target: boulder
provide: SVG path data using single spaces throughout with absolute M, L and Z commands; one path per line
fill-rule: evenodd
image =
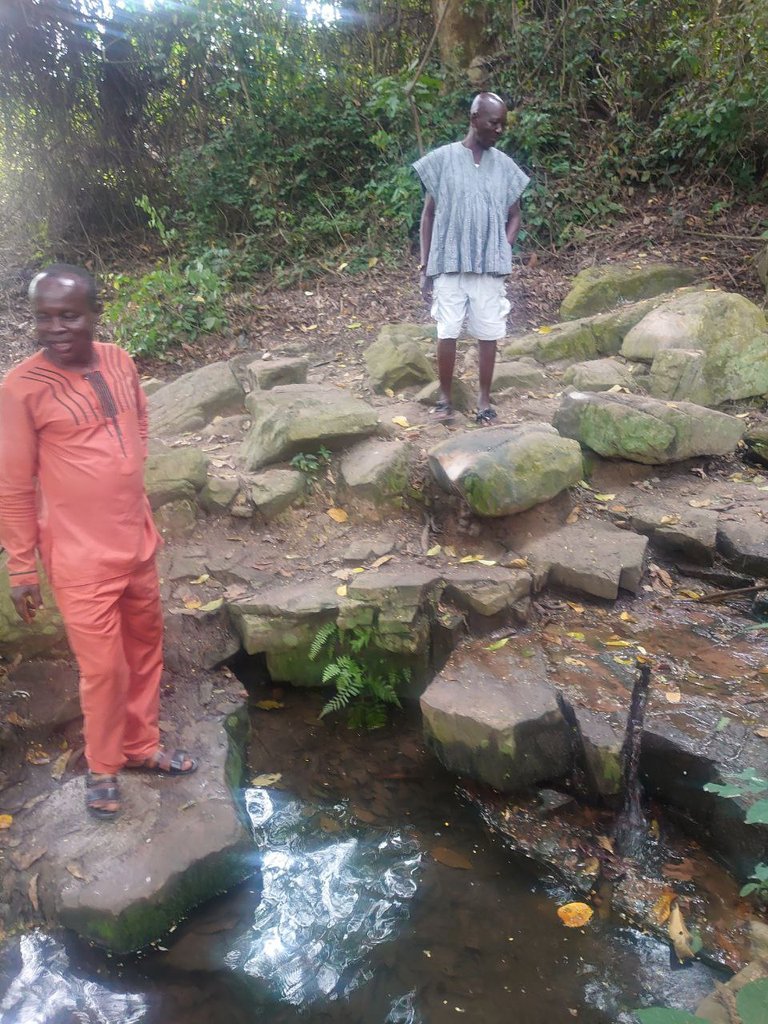
M 497 618 L 506 618 L 511 614 L 524 620 L 527 616 L 532 583 L 531 574 L 521 570 L 510 569 L 499 566 L 486 566 L 471 564 L 455 566 L 447 571 L 444 578 L 446 584 L 442 600 L 451 603 L 468 617 L 470 629 L 474 630 L 494 628 Z
M 648 542 L 647 538 L 600 521 L 588 521 L 557 527 L 549 533 L 532 540 L 522 539 L 515 545 L 538 573 L 546 574 L 549 584 L 615 601 L 621 588 L 636 594 L 639 590 Z
M 699 275 L 696 270 L 682 266 L 660 263 L 641 266 L 633 263 L 604 265 L 588 268 L 576 275 L 570 291 L 561 304 L 560 314 L 563 319 L 576 319 L 610 310 L 619 305 L 653 297 L 693 283 Z
M 455 377 L 452 383 L 452 390 L 451 397 L 453 407 L 461 412 L 466 412 L 473 408 L 475 400 L 471 388 L 460 378 Z M 424 386 L 415 396 L 415 400 L 423 405 L 435 406 L 440 399 L 440 387 L 439 382 L 434 381 Z
M 569 392 L 564 395 L 552 423 L 564 437 L 573 438 L 604 457 L 623 459 L 649 465 L 673 462 L 704 455 L 722 455 L 734 452 L 743 431 L 742 421 L 735 417 L 686 402 L 667 403 L 651 398 L 619 393 Z
M 649 537 L 653 547 L 675 557 L 701 565 L 713 565 L 717 542 L 718 514 L 710 510 L 682 507 L 677 510 L 660 503 L 632 507 L 630 515 L 630 524 L 633 530 Z
M 258 359 L 249 363 L 247 369 L 247 376 L 251 388 L 269 390 L 279 385 L 298 384 L 306 383 L 309 364 L 307 359 L 299 357 L 286 357 L 268 360 Z
M 477 515 L 494 517 L 514 514 L 550 499 L 582 478 L 583 467 L 580 449 L 573 441 L 561 437 L 552 426 L 541 423 L 529 423 L 510 427 L 497 427 L 458 433 L 431 449 L 428 456 L 430 469 L 440 487 L 447 492 L 460 493 Z
M 307 482 L 303 473 L 294 470 L 282 469 L 272 469 L 250 477 L 249 495 L 254 507 L 266 519 L 271 519 L 305 496 L 307 489 Z
M 743 296 L 713 289 L 679 295 L 665 302 L 649 313 L 626 334 L 620 352 L 627 358 L 651 362 L 650 391 L 656 397 L 669 400 L 684 400 L 710 406 L 768 393 L 768 324 L 762 311 Z
M 141 386 L 146 396 L 148 397 L 165 386 L 167 382 L 157 378 L 150 377 L 148 378 L 142 378 L 140 381 Z
M 228 362 L 220 361 L 199 368 L 186 374 L 152 394 L 148 400 L 151 434 L 161 436 L 172 435 L 201 429 L 217 415 L 242 411 L 243 399 L 243 390 Z
M 339 447 L 355 439 L 375 434 L 378 424 L 378 414 L 373 408 L 342 389 L 312 385 L 285 385 L 266 391 L 251 392 L 245 403 L 252 415 L 251 427 L 243 442 L 242 453 L 246 469 L 257 469 L 269 463 L 286 459 L 302 451 L 311 453 L 322 446 Z
M 42 571 L 42 567 L 38 566 L 44 607 L 38 611 L 32 623 L 27 625 L 20 619 L 10 598 L 10 584 L 7 568 L 7 556 L 0 552 L 0 658 L 10 661 L 18 655 L 25 659 L 46 654 L 59 647 L 66 647 L 64 628 L 54 600 L 52 592 Z
M 341 475 L 344 483 L 356 496 L 375 502 L 404 498 L 408 482 L 412 447 L 404 441 L 390 441 L 373 438 L 357 444 L 344 455 L 341 464 Z
M 526 390 L 541 387 L 546 381 L 546 372 L 533 361 L 516 360 L 508 362 L 501 362 L 496 365 L 491 389 L 498 392 L 506 389 L 513 389 Z
M 154 516 L 155 525 L 163 537 L 169 539 L 181 539 L 189 537 L 194 532 L 197 516 L 197 506 L 195 502 L 187 498 L 167 502 L 155 511 Z
M 207 459 L 199 450 L 192 448 L 181 448 L 170 451 L 150 453 L 145 464 L 145 486 L 151 507 L 154 511 L 169 502 L 187 498 L 193 500 L 206 483 L 207 477 Z
M 200 506 L 208 512 L 222 512 L 227 510 L 233 501 L 240 487 L 238 479 L 214 476 L 209 476 L 198 498 Z
M 420 701 L 426 741 L 447 769 L 457 774 L 471 777 L 504 792 L 519 791 L 540 783 L 563 779 L 571 769 L 571 735 L 558 705 L 556 692 L 548 682 L 545 661 L 540 651 L 528 658 L 504 648 L 489 653 L 477 644 L 454 652 L 443 669 L 424 691 Z
M 566 369 L 561 380 L 564 384 L 573 386 L 576 390 L 590 392 L 608 391 L 613 388 L 621 387 L 630 391 L 636 391 L 636 384 L 630 368 L 627 364 L 613 358 L 603 358 L 575 364 Z
M 717 546 L 724 558 L 736 569 L 747 573 L 755 577 L 768 578 L 768 535 L 764 519 L 755 517 L 750 517 L 740 522 L 729 521 L 725 520 L 720 523 L 717 534 Z
M 768 422 L 764 422 L 755 424 L 749 427 L 743 438 L 744 443 L 754 458 L 764 465 L 768 465 Z
M 364 358 L 375 392 L 382 393 L 388 389 L 395 391 L 413 385 L 421 385 L 435 380 L 436 374 L 431 356 L 427 354 L 434 332 L 425 326 L 406 324 L 393 324 L 383 327 L 376 341 L 365 350 Z

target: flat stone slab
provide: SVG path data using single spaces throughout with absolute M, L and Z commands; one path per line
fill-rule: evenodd
M 668 507 L 661 503 L 633 506 L 630 512 L 630 524 L 633 530 L 649 537 L 653 547 L 667 553 L 673 558 L 677 557 L 701 565 L 713 565 L 717 543 L 718 515 L 715 511 L 683 507 Z
M 625 459 L 643 464 L 664 464 L 704 455 L 724 455 L 734 451 L 743 433 L 743 424 L 740 419 L 687 402 L 665 402 L 639 395 L 572 391 L 563 395 L 560 406 L 553 420 L 554 425 L 563 436 L 573 438 L 604 457 Z
M 569 730 L 559 708 L 555 690 L 548 682 L 545 661 L 539 652 L 529 659 L 504 648 L 490 652 L 477 643 L 454 653 L 423 694 L 420 701 L 426 740 L 449 771 L 479 780 L 501 791 L 521 791 L 532 785 L 564 777 L 571 768 L 571 743 Z
M 345 453 L 341 462 L 341 473 L 345 486 L 359 498 L 376 502 L 402 498 L 407 488 L 412 448 L 405 441 L 371 438 L 357 444 Z
M 765 521 L 755 517 L 739 522 L 722 521 L 719 526 L 717 536 L 717 545 L 724 558 L 735 568 L 758 577 L 768 577 L 768 532 Z
M 248 364 L 247 371 L 248 380 L 252 388 L 264 390 L 268 390 L 281 385 L 302 384 L 306 382 L 309 366 L 308 360 L 300 357 L 284 357 L 268 360 L 258 359 Z
M 429 467 L 439 486 L 445 491 L 461 494 L 476 514 L 489 517 L 506 516 L 528 509 L 553 497 L 582 478 L 583 466 L 580 448 L 574 441 L 561 437 L 553 427 L 544 423 L 527 423 L 516 426 L 489 428 L 458 433 L 432 448 L 428 454 Z
M 527 557 L 539 573 L 546 573 L 549 584 L 577 591 L 604 599 L 615 600 L 621 588 L 636 594 L 640 587 L 648 538 L 601 522 L 585 522 L 559 527 L 548 534 L 527 543 L 523 538 L 517 545 L 518 550 Z
M 562 378 L 563 383 L 571 386 L 578 391 L 599 392 L 621 387 L 634 392 L 637 386 L 630 367 L 616 359 L 608 357 L 574 364 L 565 371 Z
M 303 473 L 288 469 L 271 469 L 251 477 L 248 489 L 248 495 L 255 509 L 266 519 L 270 519 L 282 512 L 305 496 L 307 491 L 307 480 Z
M 476 616 L 490 617 L 515 610 L 521 602 L 529 597 L 532 585 L 532 575 L 522 570 L 509 569 L 498 566 L 483 566 L 461 565 L 452 568 L 446 572 L 444 577 L 446 584 L 443 599 L 449 601 L 466 613 L 472 613 Z
M 198 430 L 210 422 L 219 414 L 242 412 L 244 393 L 229 362 L 221 361 L 212 363 L 185 374 L 150 395 L 148 401 L 151 434 L 155 436 L 164 436 Z
M 286 459 L 300 452 L 313 453 L 322 446 L 338 447 L 376 432 L 379 420 L 377 411 L 366 403 L 340 388 L 305 385 L 287 385 L 276 387 L 268 391 L 254 391 L 247 397 L 246 404 L 252 415 L 251 427 L 242 444 L 242 456 L 246 468 L 251 470 Z
M 494 373 L 492 385 L 492 390 L 496 392 L 508 389 L 524 390 L 543 386 L 547 379 L 545 370 L 533 360 L 529 361 L 521 360 L 515 360 L 497 363 Z
M 163 777 L 139 772 L 123 772 L 120 776 L 123 811 L 115 821 L 103 822 L 88 816 L 84 804 L 84 780 L 65 773 L 62 783 L 51 782 L 43 798 L 30 802 L 28 809 L 19 811 L 14 818 L 13 840 L 16 863 L 5 864 L 5 891 L 31 901 L 34 917 L 71 929 L 83 938 L 118 953 L 134 952 L 161 938 L 197 905 L 231 888 L 253 873 L 252 842 L 237 809 L 231 787 L 239 787 L 247 717 L 235 713 L 241 708 L 237 681 L 229 685 L 229 691 L 219 694 L 233 712 L 228 719 L 238 739 L 230 740 L 220 713 L 208 711 L 199 703 L 193 673 L 184 679 L 184 702 L 178 696 L 164 701 L 162 715 L 175 723 L 170 742 L 193 752 L 199 760 L 198 771 L 189 777 Z M 226 680 L 216 677 L 216 685 L 226 691 Z

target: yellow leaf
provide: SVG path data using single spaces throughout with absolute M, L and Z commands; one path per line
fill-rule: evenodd
M 581 513 L 581 506 L 575 506 L 566 518 L 565 523 L 569 525 L 574 524 L 578 520 Z
M 341 262 L 337 268 L 337 272 L 340 272 L 344 270 L 348 266 L 348 262 Z
M 327 515 L 334 521 L 340 524 L 348 521 L 348 513 L 343 509 L 335 507 L 332 507 L 327 510 Z
M 755 729 L 755 735 L 761 738 L 768 738 L 768 727 L 760 727 Z
M 10 828 L 13 823 L 13 816 L 9 814 L 0 814 L 0 830 L 5 830 Z
M 479 564 L 486 566 L 494 566 L 498 563 L 494 560 L 479 558 L 478 560 Z
M 584 614 L 585 610 L 584 606 L 578 603 L 570 601 L 565 602 L 571 610 L 578 614 Z
M 273 786 L 282 779 L 282 773 L 264 773 L 251 779 L 251 785 L 255 787 L 267 788 Z
M 434 544 L 426 553 L 427 556 L 432 557 L 440 554 L 442 549 L 440 544 Z
M 207 572 L 194 579 L 189 582 L 193 585 L 201 585 L 205 583 L 210 579 L 210 576 Z
M 198 295 L 194 296 L 193 301 L 197 303 L 205 303 L 205 299 L 202 295 L 198 294 Z
M 652 909 L 652 913 L 654 918 L 659 925 L 666 923 L 670 916 L 672 905 L 675 901 L 677 897 L 675 891 L 669 890 L 661 895 L 655 903 Z
M 351 575 L 352 574 L 358 574 L 363 573 L 366 571 L 365 567 L 355 567 L 350 570 Z
M 392 418 L 392 423 L 401 427 L 406 428 L 410 426 L 409 422 L 407 418 L 403 416 L 396 416 Z
M 666 701 L 672 704 L 678 704 L 681 702 L 682 696 L 681 692 L 678 688 L 674 688 L 664 693 Z
M 701 595 L 700 593 L 689 589 L 681 589 L 676 593 L 681 597 L 692 600 L 697 601 L 700 599 Z
M 372 268 L 376 266 L 378 262 L 378 257 L 373 257 L 369 258 L 368 263 L 368 268 Z
M 613 842 L 609 837 L 605 836 L 597 836 L 597 842 L 600 847 L 606 851 L 610 853 L 614 853 L 614 846 Z
M 594 913 L 591 907 L 584 903 L 574 902 L 562 906 L 557 909 L 558 916 L 566 927 L 573 928 L 577 928 L 582 927 L 590 921 Z
M 385 564 L 392 559 L 393 555 L 383 555 L 373 561 L 370 566 L 371 569 L 376 569 L 380 567 Z
M 616 494 L 606 494 L 594 493 L 594 497 L 597 501 L 605 503 L 615 500 Z
M 600 870 L 600 863 L 598 858 L 594 857 L 591 857 L 587 859 L 582 867 L 583 873 L 590 875 L 597 875 Z
M 302 332 L 307 333 L 316 330 L 318 325 L 314 324 L 306 326 L 302 324 L 298 326 Z
M 633 642 L 625 640 L 617 639 L 610 639 L 605 642 L 605 646 L 611 647 L 615 647 L 626 648 L 634 646 Z
M 194 610 L 199 610 L 202 606 L 202 602 L 199 598 L 195 597 L 184 600 L 184 605 L 187 609 Z
M 463 564 L 478 562 L 482 560 L 482 555 L 466 555 L 459 559 L 460 563 Z
M 614 655 L 612 660 L 616 663 L 625 666 L 632 666 L 634 663 L 633 659 L 618 655 Z
M 394 391 L 390 388 L 386 388 L 384 392 L 386 396 L 390 398 L 394 398 L 395 394 Z
M 336 594 L 340 597 L 347 597 L 347 585 L 341 585 L 336 588 Z
M 552 326 L 547 325 L 543 325 L 535 329 L 536 333 L 545 334 L 551 333 L 553 329 Z
M 221 608 L 223 604 L 223 598 L 218 598 L 204 604 L 200 606 L 199 610 L 203 612 L 213 612 Z
M 578 641 L 584 641 L 586 638 L 584 632 L 574 631 L 567 632 L 567 636 Z
M 274 700 L 263 700 L 256 703 L 254 706 L 259 709 L 267 711 L 280 709 L 285 706 L 283 702 Z
M 361 327 L 361 323 L 356 321 L 349 323 L 347 326 L 348 329 L 358 329 Z
M 509 641 L 509 637 L 505 637 L 494 642 L 484 648 L 485 650 L 490 651 L 495 651 L 500 649 L 506 645 Z
M 564 657 L 564 663 L 568 665 L 581 667 L 585 667 L 587 665 L 583 660 L 569 656 Z
M 625 611 L 619 615 L 621 621 L 625 622 L 636 623 L 637 621 L 629 612 Z
M 676 955 L 681 962 L 695 958 L 691 943 L 692 937 L 686 926 L 679 907 L 675 904 L 671 909 L 668 921 L 668 933 L 674 947 Z

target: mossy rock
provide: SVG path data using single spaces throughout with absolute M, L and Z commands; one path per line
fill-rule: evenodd
M 582 270 L 574 280 L 570 291 L 561 304 L 560 313 L 563 320 L 578 319 L 610 310 L 622 303 L 635 302 L 653 297 L 693 283 L 699 275 L 694 269 L 679 265 L 659 263 L 642 266 L 633 263 L 603 265 Z

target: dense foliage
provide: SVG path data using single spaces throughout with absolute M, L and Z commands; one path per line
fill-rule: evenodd
M 462 72 L 440 65 L 434 48 L 410 94 L 409 87 L 435 27 L 430 0 L 191 0 L 183 5 L 126 0 L 110 6 L 97 0 L 7 0 L 0 10 L 0 53 L 4 88 L 0 93 L 0 201 L 5 252 L 39 259 L 97 249 L 101 239 L 156 223 L 147 210 L 163 210 L 163 245 L 172 251 L 182 275 L 209 246 L 228 250 L 226 282 L 248 279 L 259 269 L 310 269 L 343 254 L 352 268 L 388 251 L 398 253 L 415 230 L 421 197 L 408 163 L 418 155 L 417 130 L 426 147 L 461 137 L 471 91 Z M 475 62 L 485 85 L 511 98 L 510 132 L 503 145 L 534 173 L 525 208 L 527 229 L 544 245 L 577 242 L 583 229 L 605 223 L 635 190 L 715 176 L 746 192 L 765 187 L 768 166 L 768 7 L 760 0 L 596 0 L 466 0 L 464 9 L 484 26 L 483 59 Z

